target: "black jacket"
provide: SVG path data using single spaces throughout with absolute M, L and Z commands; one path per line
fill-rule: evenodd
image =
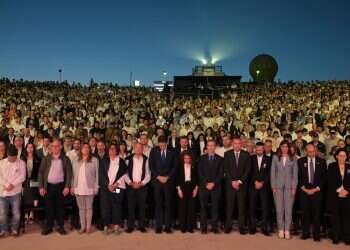
M 210 161 L 208 155 L 209 154 L 205 154 L 200 157 L 198 164 L 198 171 L 199 181 L 200 187 L 205 187 L 208 182 L 214 182 L 216 186 L 220 185 L 223 177 L 223 158 L 218 155 L 214 154 L 214 159 Z
M 184 166 L 181 164 L 180 163 L 178 169 L 177 167 L 176 182 L 176 186 L 178 186 L 183 190 L 186 184 L 185 179 L 185 173 Z M 194 165 L 192 165 L 191 168 L 191 178 L 190 185 L 193 190 L 198 184 L 198 176 L 197 167 Z
M 303 187 L 307 188 L 307 189 L 319 187 L 322 191 L 324 187 L 326 179 L 327 164 L 325 160 L 318 157 L 315 158 L 315 164 L 314 181 L 313 185 L 309 183 L 308 168 L 308 157 L 303 157 L 298 160 L 298 185 L 300 188 Z
M 269 186 L 270 174 L 271 164 L 271 160 L 269 156 L 263 155 L 263 158 L 261 164 L 260 170 L 259 171 L 258 160 L 257 155 L 253 155 L 252 157 L 251 155 L 251 171 L 250 178 L 251 184 L 255 185 L 255 181 L 259 181 L 259 182 L 263 181 L 265 187 Z
M 248 152 L 241 150 L 239 155 L 239 159 L 238 166 L 236 166 L 236 164 L 235 155 L 233 150 L 231 150 L 224 153 L 224 167 L 225 171 L 226 179 L 229 182 L 236 181 L 240 180 L 244 186 L 247 183 L 249 177 L 251 166 L 251 158 Z
M 346 199 L 349 203 L 350 201 L 350 195 L 349 193 L 346 198 L 338 198 L 338 194 L 336 191 L 339 187 L 343 185 L 344 189 L 348 191 L 350 193 L 350 166 L 347 162 L 345 169 L 344 177 L 343 181 L 342 179 L 337 162 L 332 162 L 334 163 L 329 164 L 327 174 L 327 189 L 328 193 L 327 195 L 328 201 L 328 205 L 330 210 L 333 211 L 333 210 L 337 212 L 338 204 L 339 199 Z
M 154 179 L 158 177 L 159 176 L 168 176 L 170 181 L 173 177 L 174 179 L 176 170 L 177 164 L 177 155 L 175 151 L 169 148 L 166 149 L 166 158 L 164 164 L 164 166 L 161 160 L 161 151 L 159 147 L 160 146 L 158 146 L 151 149 L 149 157 L 149 166 L 151 171 L 152 179 Z
M 111 184 L 113 184 L 124 175 L 127 173 L 127 167 L 124 160 L 120 158 L 119 159 L 119 168 L 114 181 L 115 182 L 111 183 L 109 181 L 108 172 L 110 165 L 110 158 L 108 157 L 103 157 L 103 158 L 99 160 L 99 185 L 101 189 L 101 190 L 108 191 L 108 186 Z

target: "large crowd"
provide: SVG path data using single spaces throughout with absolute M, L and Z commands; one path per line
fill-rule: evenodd
M 136 228 L 143 233 L 153 226 L 156 233 L 171 233 L 174 228 L 191 233 L 198 229 L 205 235 L 209 229 L 214 233 L 231 233 L 237 217 L 238 231 L 242 234 L 255 234 L 258 228 L 268 237 L 277 226 L 278 238 L 290 239 L 293 230 L 301 223 L 302 240 L 312 236 L 315 241 L 320 241 L 323 230 L 330 228 L 330 235 L 334 244 L 343 241 L 350 245 L 350 167 L 348 160 L 350 149 L 350 91 L 349 82 L 345 81 L 275 83 L 269 86 L 261 85 L 243 85 L 221 94 L 219 98 L 165 95 L 150 88 L 117 87 L 111 84 L 92 84 L 86 87 L 76 84 L 0 79 L 0 236 L 11 234 L 17 236 L 23 224 L 33 223 L 40 215 L 40 207 L 44 208 L 45 214 L 42 235 L 50 234 L 56 224 L 59 234 L 66 234 L 64 223 L 67 204 L 69 199 L 71 217 L 79 218 L 71 224 L 81 233 L 92 233 L 93 224 L 107 234 L 132 233 Z

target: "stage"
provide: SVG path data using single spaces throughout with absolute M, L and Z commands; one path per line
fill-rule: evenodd
M 268 237 L 261 234 L 240 236 L 237 232 L 233 232 L 229 235 L 222 233 L 218 235 L 211 234 L 203 235 L 198 232 L 191 234 L 184 234 L 177 232 L 169 235 L 165 234 L 158 235 L 151 231 L 145 234 L 137 232 L 130 234 L 123 233 L 120 235 L 112 235 L 104 236 L 101 231 L 96 231 L 89 235 L 80 235 L 75 231 L 68 234 L 69 235 L 61 236 L 55 232 L 48 236 L 41 236 L 38 225 L 31 225 L 27 227 L 27 232 L 17 238 L 9 237 L 0 239 L 0 250 L 38 250 L 42 249 L 53 250 L 145 250 L 169 249 L 174 250 L 214 250 L 233 250 L 237 249 L 248 250 L 255 250 L 259 249 L 264 250 L 318 250 L 341 249 L 350 249 L 345 244 L 333 245 L 329 239 L 324 239 L 320 242 L 315 242 L 312 240 L 302 240 L 296 237 L 290 240 L 284 240 L 278 239 L 275 235 Z

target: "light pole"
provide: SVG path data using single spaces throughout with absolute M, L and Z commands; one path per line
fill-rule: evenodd
M 259 79 L 260 70 L 256 70 L 257 80 L 258 83 Z
M 59 83 L 63 82 L 62 81 L 62 69 L 60 69 L 58 70 L 59 76 Z

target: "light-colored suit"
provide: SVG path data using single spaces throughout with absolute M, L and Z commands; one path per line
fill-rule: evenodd
M 271 171 L 271 188 L 277 191 L 274 194 L 274 198 L 276 209 L 278 228 L 279 230 L 288 231 L 290 230 L 292 219 L 292 212 L 294 201 L 294 196 L 298 181 L 298 171 L 297 158 L 287 158 L 284 165 L 282 159 L 275 155 L 272 160 Z
M 98 181 L 99 180 L 98 176 L 99 170 L 98 172 L 99 164 L 97 158 L 93 157 L 92 156 L 91 161 L 85 162 L 86 167 L 85 169 L 86 181 L 88 188 L 92 188 L 96 190 L 97 190 L 99 186 Z M 77 188 L 78 184 L 78 180 L 80 169 L 83 164 L 83 161 L 73 161 L 73 177 L 72 186 L 73 188 Z
M 92 216 L 92 207 L 93 203 L 94 195 L 76 195 L 76 198 L 79 209 L 79 214 L 80 218 L 81 228 L 90 230 L 91 226 Z M 90 161 L 85 162 L 85 170 L 86 182 L 87 188 L 92 189 L 97 192 L 99 185 L 99 162 L 96 157 L 92 157 Z M 84 163 L 83 161 L 75 160 L 72 165 L 73 167 L 73 176 L 72 186 L 75 190 L 78 188 L 79 176 L 80 170 Z

